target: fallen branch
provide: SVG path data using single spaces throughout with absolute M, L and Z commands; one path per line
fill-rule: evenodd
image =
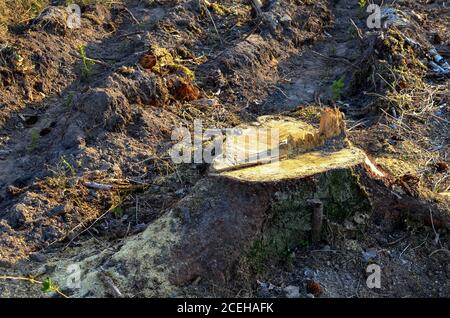
M 109 191 L 114 189 L 114 186 L 112 185 L 102 184 L 94 182 L 89 182 L 83 181 L 82 184 L 89 188 L 98 190 Z

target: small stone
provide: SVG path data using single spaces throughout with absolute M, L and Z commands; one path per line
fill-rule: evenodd
M 182 189 L 177 190 L 175 193 L 177 196 L 183 196 L 185 193 L 185 189 L 182 188 Z
M 40 276 L 41 276 L 47 273 L 48 270 L 46 266 L 44 265 L 43 265 L 38 268 L 32 271 L 31 275 L 35 277 Z
M 299 286 L 293 286 L 291 285 L 284 288 L 284 292 L 285 292 L 287 298 L 300 298 Z
M 364 262 L 369 262 L 369 261 L 374 259 L 378 256 L 377 251 L 376 249 L 372 248 L 362 253 L 362 254 Z
M 306 293 L 306 298 L 314 298 L 316 297 L 312 294 L 308 293 L 307 295 Z
M 369 218 L 369 216 L 365 214 L 356 214 L 353 218 L 354 222 L 357 224 L 362 225 L 366 223 Z
M 283 26 L 287 28 L 291 26 L 292 19 L 289 15 L 285 14 L 287 15 L 282 16 L 279 21 L 280 21 L 280 22 Z
M 203 98 L 204 99 L 199 99 L 195 101 L 192 102 L 193 105 L 197 107 L 201 110 L 208 110 L 212 108 L 218 107 L 220 104 L 217 99 L 213 99 Z
M 305 268 L 304 271 L 304 276 L 307 278 L 313 279 L 316 275 L 315 271 L 309 268 Z
M 45 261 L 46 259 L 44 255 L 41 253 L 37 252 L 32 254 L 31 253 L 30 258 L 31 260 L 41 263 Z
M 345 220 L 343 225 L 344 225 L 345 230 L 355 230 L 355 227 L 352 222 L 348 221 L 350 220 Z

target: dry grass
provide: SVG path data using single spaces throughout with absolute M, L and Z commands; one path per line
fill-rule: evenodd
M 37 16 L 42 9 L 48 4 L 48 0 L 0 0 L 0 37 L 6 33 L 9 26 L 22 23 Z

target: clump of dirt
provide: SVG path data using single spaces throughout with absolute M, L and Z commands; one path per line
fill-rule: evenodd
M 113 89 L 107 89 L 97 88 L 89 91 L 83 95 L 83 99 L 75 107 L 86 115 L 90 122 L 87 122 L 87 126 L 92 127 L 99 124 L 108 131 L 112 131 L 121 129 L 130 121 L 131 117 L 130 111 L 131 109 L 127 99 L 121 92 Z
M 43 31 L 51 34 L 60 35 L 66 35 L 68 28 L 67 21 L 69 17 L 69 12 L 66 8 L 62 7 L 48 7 L 41 12 L 32 22 L 32 29 L 35 31 Z

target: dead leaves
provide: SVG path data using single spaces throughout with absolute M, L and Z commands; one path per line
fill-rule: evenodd
M 191 101 L 199 99 L 200 95 L 200 93 L 199 89 L 190 83 L 186 82 L 181 82 L 176 92 L 176 96 L 181 100 L 186 101 Z
M 441 161 L 443 162 L 437 162 L 435 165 L 436 171 L 439 173 L 448 171 L 449 167 L 449 165 L 445 162 Z
M 188 68 L 180 63 L 178 59 L 167 49 L 155 46 L 153 46 L 150 50 L 143 54 L 139 59 L 139 65 L 145 69 L 162 76 L 168 76 L 167 84 L 169 88 L 176 100 L 185 101 L 193 101 L 199 99 L 201 96 L 201 91 L 191 82 L 196 79 L 194 73 Z M 173 74 L 180 70 L 184 76 L 180 76 Z
M 149 51 L 141 56 L 139 60 L 139 64 L 145 69 L 149 70 L 153 70 L 153 67 L 155 67 L 157 62 L 157 58 L 156 57 L 153 53 Z
M 165 75 L 173 73 L 177 71 L 181 71 L 188 78 L 192 81 L 195 80 L 195 76 L 194 72 L 182 64 L 179 57 L 173 55 L 168 49 L 160 47 L 154 45 L 151 49 L 142 55 L 139 60 L 139 63 L 144 69 L 149 70 L 160 75 Z
M 315 298 L 320 297 L 321 293 L 322 295 L 322 290 L 321 285 L 317 282 L 313 280 L 307 280 L 306 283 L 306 289 L 308 293 L 314 295 Z

